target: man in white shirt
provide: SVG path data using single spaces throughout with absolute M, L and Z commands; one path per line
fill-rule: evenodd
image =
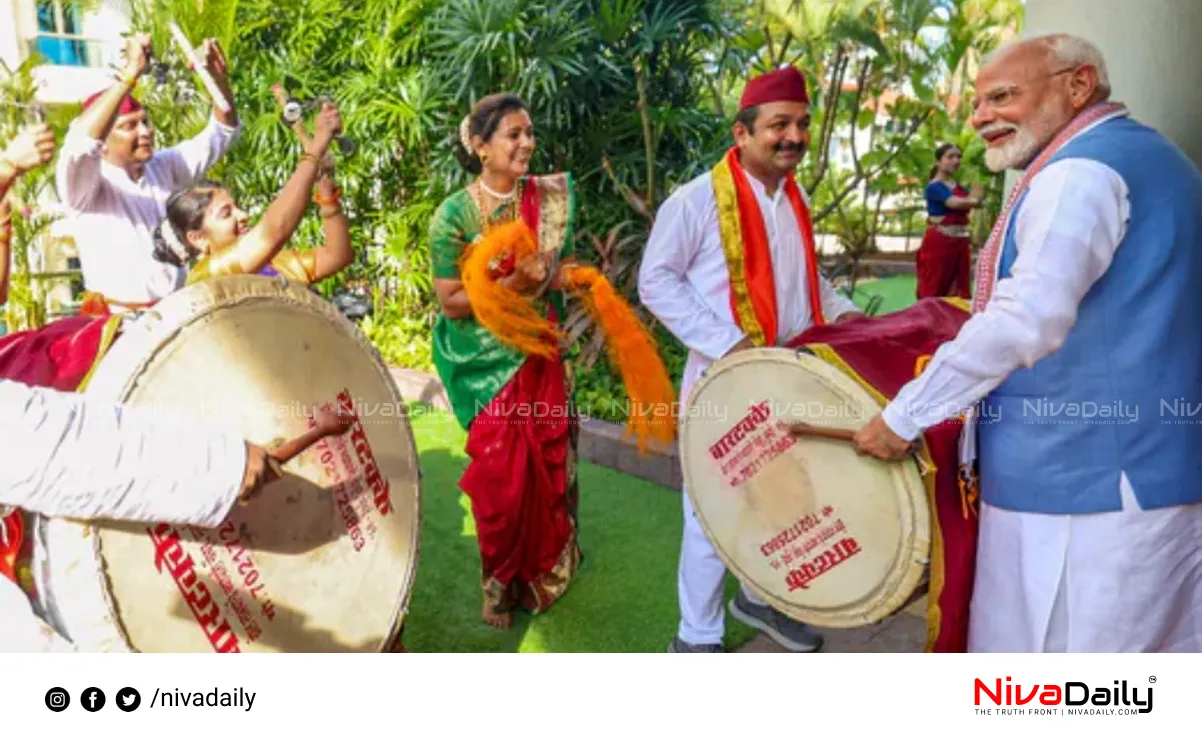
M 107 519 L 143 523 L 165 522 L 217 528 L 239 500 L 248 498 L 277 476 L 278 464 L 265 450 L 232 433 L 189 420 L 171 418 L 159 412 L 86 400 L 83 396 L 5 380 L 0 382 L 0 450 L 6 453 L 0 472 L 0 558 L 11 559 L 18 524 L 13 508 L 52 518 Z M 53 631 L 34 611 L 7 564 L 0 564 L 0 652 L 73 652 L 71 643 Z M 34 574 L 39 556 L 37 540 L 33 540 Z
M 215 40 L 205 42 L 206 66 L 232 108 L 224 112 L 215 103 L 209 124 L 198 135 L 172 148 L 156 153 L 153 146 L 154 132 L 145 109 L 131 95 L 139 77 L 149 68 L 150 38 L 145 36 L 129 40 L 126 52 L 126 66 L 118 82 L 84 102 L 84 112 L 71 125 L 62 146 L 57 167 L 57 189 L 67 208 L 67 225 L 76 242 L 87 291 L 116 312 L 145 307 L 182 286 L 184 270 L 153 259 L 153 232 L 165 215 L 166 202 L 172 192 L 200 179 L 229 150 L 241 128 L 228 83 L 226 62 Z
M 733 132 L 736 144 L 713 170 L 680 188 L 660 206 L 639 271 L 640 300 L 690 350 L 680 393 L 684 410 L 693 384 L 713 361 L 736 351 L 766 345 L 782 345 L 825 317 L 838 321 L 861 314 L 853 303 L 838 294 L 818 271 L 808 204 L 792 176 L 809 144 L 810 109 L 804 79 L 796 69 L 788 67 L 751 79 L 744 90 Z M 721 603 L 727 570 L 700 526 L 686 492 L 683 497 L 685 522 L 678 578 L 681 622 L 669 652 L 723 652 L 724 618 Z M 728 607 L 736 618 L 763 631 L 787 649 L 800 652 L 817 651 L 823 639 L 806 626 L 783 615 L 743 589 Z M 731 245 L 724 245 L 724 234 L 733 236 Z
M 1202 428 L 1189 415 L 1202 397 L 1202 211 L 1202 173 L 1176 146 L 1111 102 L 1106 65 L 1098 49 L 1082 38 L 1054 35 L 1023 41 L 1001 51 L 980 70 L 972 124 L 987 143 L 986 164 L 995 171 L 1010 168 L 1026 170 L 979 258 L 973 318 L 854 440 L 862 453 L 898 460 L 921 431 L 947 418 L 947 411 L 985 408 L 966 425 L 965 462 L 980 448 L 980 531 L 968 642 L 972 652 L 1200 652 L 1202 646 Z

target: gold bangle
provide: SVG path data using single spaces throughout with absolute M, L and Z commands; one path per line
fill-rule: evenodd
M 319 161 L 317 157 L 307 152 L 306 152 L 301 155 L 300 159 L 300 163 L 303 163 L 307 161 L 312 162 L 315 166 L 319 166 Z
M 342 211 L 340 207 L 336 206 L 332 209 L 326 208 L 319 210 L 319 215 L 324 219 L 328 219 L 342 215 Z

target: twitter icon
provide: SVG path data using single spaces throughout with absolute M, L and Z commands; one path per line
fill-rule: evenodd
M 132 687 L 125 687 L 120 690 L 116 697 L 116 703 L 119 709 L 126 712 L 131 712 L 136 710 L 140 705 L 140 693 Z

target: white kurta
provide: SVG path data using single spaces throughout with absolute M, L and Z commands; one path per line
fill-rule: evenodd
M 69 129 L 59 154 L 56 176 L 58 193 L 66 205 L 66 227 L 76 242 L 86 289 L 125 303 L 145 303 L 164 297 L 184 285 L 185 270 L 153 259 L 153 232 L 166 215 L 166 203 L 171 193 L 200 179 L 232 145 L 241 129 L 227 127 L 213 117 L 198 135 L 167 150 L 157 152 L 145 166 L 142 179 L 135 181 L 124 171 L 101 158 L 102 142 L 89 137 L 77 119 Z M 124 311 L 114 305 L 112 311 Z
M 160 521 L 214 528 L 225 518 L 240 492 L 246 464 L 246 443 L 242 437 L 189 420 L 178 419 L 158 413 L 91 401 L 82 396 L 0 380 L 0 452 L 6 452 L 0 472 L 0 509 L 11 505 L 42 516 L 82 519 L 107 519 L 151 523 Z M 34 612 L 25 594 L 12 582 L 0 576 L 0 652 L 30 652 L 72 649 L 70 643 L 50 630 Z M 39 575 L 40 544 L 34 543 L 34 573 Z
M 1125 650 L 1198 650 L 1202 629 L 1202 505 L 1141 511 L 1124 474 L 1120 488 L 1125 510 L 1110 513 L 1067 515 L 1009 512 L 983 503 L 968 649 L 977 652 L 1109 652 Z M 1014 224 L 1017 254 L 1010 276 L 996 284 L 990 303 L 964 325 L 956 338 L 940 347 L 922 376 L 905 386 L 882 414 L 887 425 L 902 438 L 913 441 L 922 430 L 978 403 L 1016 370 L 1029 367 L 1058 349 L 1073 327 L 1080 302 L 1107 270 L 1124 236 L 1130 209 L 1127 185 L 1113 169 L 1095 161 L 1068 158 L 1046 167 L 1034 177 Z M 1121 576 L 1123 585 L 1146 584 L 1135 590 L 1116 591 Z
M 711 175 L 706 173 L 678 189 L 659 209 L 643 258 L 639 275 L 639 292 L 642 303 L 690 350 L 682 382 L 681 407 L 684 411 L 692 388 L 706 368 L 744 338 L 730 308 L 730 283 L 725 255 L 723 251 Z M 724 616 L 721 605 L 726 569 L 698 522 L 686 492 L 683 497 L 685 520 L 678 579 L 681 620 L 678 636 L 690 644 L 717 644 L 723 640 Z M 779 335 L 782 345 L 812 325 L 801 231 L 782 186 L 770 198 L 759 180 L 749 177 L 765 222 L 776 282 Z M 829 322 L 848 312 L 859 311 L 855 304 L 841 295 L 820 275 L 823 314 Z

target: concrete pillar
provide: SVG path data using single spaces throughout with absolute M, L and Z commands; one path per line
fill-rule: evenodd
M 1024 35 L 1062 32 L 1084 37 L 1099 47 L 1106 60 L 1113 90 L 1112 99 L 1128 105 L 1134 118 L 1159 130 L 1179 145 L 1202 168 L 1202 24 L 1202 2 L 1193 0 L 1027 0 Z

